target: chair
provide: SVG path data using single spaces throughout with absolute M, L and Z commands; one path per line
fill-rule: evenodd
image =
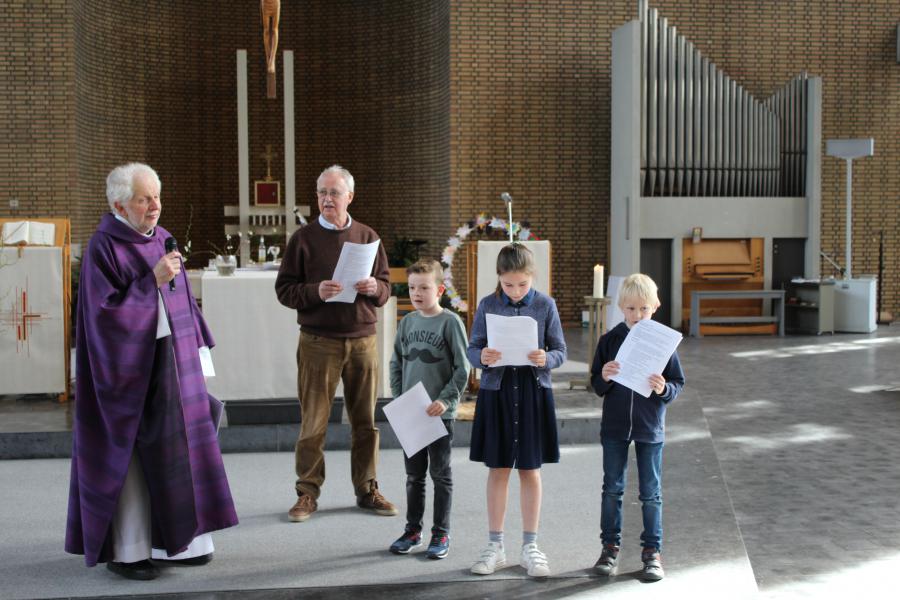
M 394 284 L 407 285 L 408 279 L 406 267 L 389 267 L 389 282 L 393 288 Z M 407 313 L 415 310 L 410 298 L 407 296 L 397 296 L 397 320 L 399 321 Z

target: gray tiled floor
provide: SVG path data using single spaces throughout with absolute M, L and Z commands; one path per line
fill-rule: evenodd
M 543 584 L 523 580 L 517 568 L 487 581 L 472 581 L 463 570 L 481 536 L 482 468 L 466 461 L 464 448 L 456 450 L 458 484 L 454 515 L 475 515 L 459 524 L 452 562 L 440 561 L 438 570 L 429 562 L 384 563 L 382 550 L 347 549 L 360 543 L 351 533 L 361 525 L 369 537 L 371 523 L 339 507 L 344 500 L 338 493 L 333 514 L 315 524 L 326 562 L 335 580 L 299 567 L 292 579 L 292 558 L 282 563 L 278 556 L 305 552 L 305 533 L 281 522 L 291 458 L 287 453 L 228 455 L 227 461 L 241 505 L 242 526 L 218 536 L 216 570 L 171 576 L 156 586 L 129 586 L 78 566 L 79 560 L 59 552 L 67 460 L 0 462 L 2 481 L 2 581 L 28 585 L 34 595 L 121 594 L 223 589 L 219 577 L 241 576 L 231 588 L 245 590 L 239 595 L 221 594 L 185 597 L 332 597 L 337 582 L 373 586 L 344 588 L 346 598 L 362 591 L 375 598 L 410 594 L 428 598 L 509 597 L 623 598 L 651 593 L 680 598 L 689 588 L 693 598 L 735 597 L 747 591 L 741 574 L 751 572 L 763 598 L 891 597 L 895 591 L 888 575 L 900 569 L 900 551 L 895 549 L 900 526 L 900 371 L 900 327 L 881 327 L 875 334 L 810 337 L 712 337 L 685 340 L 679 349 L 689 381 L 683 396 L 669 413 L 665 480 L 668 579 L 648 589 L 623 576 L 611 584 L 588 576 L 585 568 L 595 560 L 599 448 L 591 445 L 569 447 L 560 466 L 546 468 L 547 488 L 542 537 L 561 575 Z M 557 390 L 560 409 L 596 415 L 596 403 L 588 393 Z M 402 498 L 401 475 L 395 474 L 399 453 L 383 452 L 382 469 L 393 500 Z M 585 361 L 579 330 L 567 331 L 573 360 Z M 397 520 L 375 521 L 377 543 L 394 535 Z M 637 519 L 637 505 L 626 505 L 626 528 Z M 329 471 L 336 480 L 328 489 L 343 492 L 339 467 Z M 517 536 L 518 523 L 511 513 L 509 535 Z M 349 551 L 351 570 L 346 572 L 340 555 Z M 284 589 L 249 594 L 247 587 Z M 400 571 L 384 573 L 386 564 L 402 564 Z M 430 576 L 429 586 L 410 588 Z M 554 380 L 561 383 L 571 376 L 560 373 Z
M 41 395 L 11 396 L 0 395 L 0 433 L 71 431 L 73 412 L 73 403 L 60 403 L 53 397 Z
M 900 567 L 900 553 L 895 542 L 900 531 L 900 391 L 900 327 L 883 327 L 874 335 L 841 335 L 832 337 L 742 338 L 706 338 L 687 342 L 681 352 L 689 365 L 692 387 L 697 389 L 760 590 L 775 596 L 802 591 L 805 585 L 837 597 L 880 588 L 894 593 L 881 578 L 885 570 Z

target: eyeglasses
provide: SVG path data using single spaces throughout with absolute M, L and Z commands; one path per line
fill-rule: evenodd
M 320 189 L 316 191 L 317 197 L 323 199 L 327 197 L 334 199 L 336 199 L 348 193 L 347 192 L 335 189 L 328 190 L 324 189 Z

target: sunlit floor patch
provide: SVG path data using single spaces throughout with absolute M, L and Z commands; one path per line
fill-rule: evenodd
M 640 581 L 637 576 L 638 565 L 626 562 L 620 565 L 618 575 L 611 578 L 596 578 L 596 587 L 582 584 L 579 590 L 555 596 L 569 600 L 595 600 L 599 598 L 608 598 L 618 600 L 638 599 L 643 600 L 652 597 L 675 599 L 690 598 L 698 599 L 711 598 L 738 600 L 758 598 L 758 591 L 750 566 L 745 559 L 721 561 L 685 569 L 666 564 L 664 556 L 664 566 L 667 570 L 667 577 L 661 581 L 649 584 Z M 537 598 L 542 596 L 536 589 L 533 597 Z
M 758 399 L 735 403 L 726 407 L 704 406 L 703 410 L 704 414 L 715 415 L 716 419 L 737 420 L 752 417 L 772 410 L 778 405 L 772 401 L 764 399 Z
M 890 390 L 892 386 L 884 385 L 863 385 L 865 386 L 860 386 L 849 388 L 849 391 L 862 394 Z
M 740 444 L 747 452 L 760 452 L 776 450 L 793 445 L 848 439 L 853 437 L 837 427 L 805 423 L 791 426 L 784 431 L 767 435 L 746 436 L 735 436 L 724 439 L 726 443 Z
M 829 572 L 810 576 L 803 573 L 802 565 L 798 565 L 798 573 L 795 581 L 775 586 L 770 589 L 763 588 L 759 597 L 766 600 L 778 600 L 814 598 L 820 600 L 851 598 L 884 598 L 897 597 L 897 584 L 892 577 L 900 571 L 900 553 L 884 556 L 873 556 L 871 560 L 864 562 L 855 562 L 844 568 L 836 568 Z
M 807 344 L 798 346 L 774 348 L 730 353 L 733 357 L 755 360 L 769 358 L 788 358 L 798 356 L 806 356 L 820 354 L 828 354 L 840 352 L 849 352 L 865 350 L 895 344 L 900 344 L 900 336 L 893 336 L 849 341 L 837 341 L 824 344 Z

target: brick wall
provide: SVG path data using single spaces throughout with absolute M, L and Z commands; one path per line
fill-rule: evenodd
M 449 131 L 449 30 L 449 1 L 357 1 L 337 2 L 301 2 L 292 26 L 298 31 L 294 40 L 297 56 L 297 175 L 298 197 L 309 200 L 316 215 L 314 192 L 315 179 L 326 166 L 337 162 L 352 171 L 356 182 L 356 194 L 350 213 L 377 230 L 390 249 L 397 237 L 429 240 L 421 255 L 437 257 L 449 233 L 450 194 Z
M 553 289 L 563 321 L 580 320 L 582 296 L 589 295 L 594 263 L 608 264 L 610 96 L 610 35 L 614 26 L 627 20 L 629 10 L 623 1 L 609 8 L 602 3 L 585 1 L 535 2 L 489 1 L 479 2 L 455 2 L 451 16 L 451 200 L 455 222 L 465 221 L 481 210 L 502 216 L 505 208 L 498 195 L 507 190 L 514 198 L 514 220 L 528 220 L 536 234 L 553 242 Z
M 853 161 L 853 274 L 878 273 L 878 231 L 885 233 L 885 268 L 882 288 L 884 308 L 900 316 L 900 65 L 896 60 L 896 29 L 900 21 L 900 4 L 894 0 L 773 2 L 762 0 L 735 2 L 659 0 L 651 3 L 706 54 L 757 97 L 766 96 L 777 86 L 802 70 L 823 77 L 823 139 L 875 137 L 875 156 Z M 843 265 L 845 250 L 845 161 L 823 155 L 822 164 L 822 249 Z M 832 274 L 831 267 L 822 261 L 822 274 Z
M 564 322 L 579 319 L 582 297 L 590 292 L 592 263 L 608 263 L 611 33 L 616 27 L 637 16 L 636 2 L 483 0 L 478 2 L 453 2 L 451 16 L 451 201 L 455 220 L 464 221 L 477 210 L 503 211 L 498 194 L 507 189 L 517 200 L 516 218 L 528 218 L 541 236 L 554 242 L 554 290 Z M 876 156 L 854 163 L 854 273 L 874 273 L 877 269 L 877 246 L 872 240 L 883 229 L 885 238 L 884 308 L 900 313 L 900 65 L 896 64 L 895 31 L 900 19 L 900 4 L 893 0 L 776 2 L 767 1 L 661 0 L 650 3 L 706 55 L 757 97 L 763 97 L 802 70 L 823 77 L 823 138 L 875 137 Z M 844 161 L 823 157 L 822 249 L 844 260 Z
M 242 3 L 234 3 L 230 19 L 209 18 L 220 4 L 208 1 L 182 2 L 113 2 L 106 0 L 86 0 L 76 9 L 76 38 L 79 194 L 86 227 L 76 231 L 76 237 L 87 237 L 106 208 L 105 177 L 113 166 L 130 161 L 145 161 L 156 169 L 162 181 L 163 210 L 160 222 L 183 244 L 188 237 L 188 223 L 194 251 L 211 250 L 210 242 L 223 246 L 223 204 L 237 202 L 237 183 L 235 49 L 255 43 L 257 35 L 250 24 L 258 21 L 258 5 L 255 12 Z M 256 134 L 255 140 L 268 138 L 268 132 Z M 194 264 L 206 263 L 206 257 L 198 256 Z
M 358 178 L 353 215 L 376 228 L 389 246 L 397 236 L 428 239 L 424 254 L 436 256 L 453 230 L 482 210 L 502 215 L 501 191 L 515 197 L 515 219 L 528 219 L 539 236 L 554 241 L 554 287 L 564 321 L 578 320 L 594 262 L 608 264 L 610 49 L 611 32 L 636 14 L 636 2 L 501 0 L 419 2 L 413 1 L 313 0 L 282 4 L 279 50 L 295 50 L 297 201 L 315 206 L 312 191 L 315 177 L 327 164 L 342 163 Z M 68 212 L 73 220 L 75 241 L 85 241 L 105 208 L 103 182 L 110 167 L 128 160 L 147 160 L 163 178 L 163 224 L 183 241 L 190 212 L 195 251 L 222 241 L 223 204 L 237 202 L 235 49 L 248 49 L 251 180 L 265 174 L 262 153 L 269 142 L 277 154 L 272 175 L 283 182 L 282 61 L 278 60 L 278 100 L 265 99 L 264 55 L 258 4 L 217 1 L 8 0 L 0 18 L 0 216 L 10 216 L 9 198 L 20 200 L 19 215 Z M 900 200 L 900 68 L 895 59 L 895 29 L 900 19 L 900 4 L 892 0 L 773 2 L 764 1 L 660 0 L 652 4 L 722 68 L 757 96 L 763 96 L 801 70 L 823 77 L 823 138 L 875 136 L 877 156 L 854 163 L 854 273 L 875 272 L 877 265 L 876 233 L 883 229 L 886 243 L 884 307 L 900 314 Z M 843 161 L 824 157 L 822 246 L 830 255 L 844 256 Z
M 74 54 L 72 36 L 72 11 L 67 0 L 46 0 L 37 11 L 33 3 L 22 0 L 6 0 L 0 13 L 0 216 L 66 216 L 71 208 L 72 188 L 75 182 L 74 157 L 75 122 L 73 112 L 75 96 Z M 17 211 L 10 208 L 10 200 L 17 200 L 19 204 Z
M 296 136 L 298 202 L 314 206 L 314 179 L 325 166 L 338 162 L 352 170 L 358 182 L 353 214 L 379 230 L 389 246 L 397 236 L 437 240 L 446 236 L 449 205 L 449 2 L 352 2 L 284 3 L 280 27 L 277 100 L 266 100 L 264 58 L 258 3 L 233 3 L 226 18 L 221 18 L 222 4 L 215 0 L 176 2 L 46 1 L 39 4 L 13 1 L 0 15 L 3 86 L 0 96 L 4 144 L 0 150 L 0 214 L 38 215 L 61 210 L 72 217 L 75 241 L 85 242 L 105 208 L 104 178 L 112 166 L 134 160 L 149 162 L 163 179 L 164 210 L 161 223 L 183 240 L 189 219 L 196 251 L 222 244 L 223 205 L 238 203 L 235 49 L 248 49 L 250 155 L 251 179 L 263 178 L 265 144 L 274 146 L 273 177 L 284 182 L 282 50 L 295 50 Z M 20 200 L 15 214 L 8 208 L 11 197 Z M 435 255 L 439 244 L 431 244 L 423 252 Z

